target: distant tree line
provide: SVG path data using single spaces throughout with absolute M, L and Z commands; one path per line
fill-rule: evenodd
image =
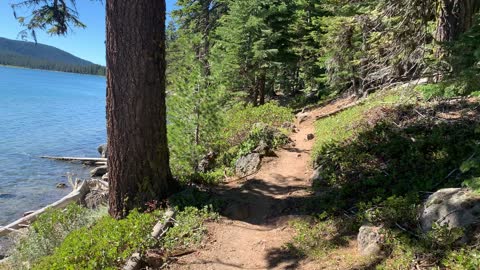
M 21 67 L 37 69 L 57 71 L 74 73 L 85 74 L 100 75 L 105 76 L 106 71 L 104 66 L 94 64 L 90 65 L 79 65 L 56 62 L 24 56 L 16 54 L 0 54 L 0 65 L 16 66 Z

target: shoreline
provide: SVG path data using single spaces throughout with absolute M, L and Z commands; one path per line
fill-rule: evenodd
M 29 67 L 17 66 L 6 65 L 0 64 L 0 67 L 12 68 L 19 69 L 33 70 L 42 71 L 54 72 L 70 74 L 82 75 L 91 76 L 95 76 L 102 77 L 106 78 L 106 75 L 89 74 L 83 73 L 79 73 L 62 71 L 45 69 L 33 68 Z

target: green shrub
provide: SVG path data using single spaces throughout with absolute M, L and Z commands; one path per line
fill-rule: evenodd
M 170 229 L 162 240 L 162 247 L 168 251 L 179 250 L 185 250 L 189 248 L 195 248 L 202 240 L 206 232 L 206 228 L 204 226 L 204 222 L 208 220 L 215 220 L 218 218 L 218 214 L 213 211 L 211 206 L 206 206 L 200 209 L 193 207 L 187 207 L 176 216 L 176 225 Z
M 461 96 L 465 96 L 472 95 L 476 96 L 480 90 L 480 75 L 466 71 L 455 78 L 451 78 L 439 83 L 422 85 L 416 87 L 416 90 L 421 92 L 426 100 L 430 100 L 436 98 L 449 98 Z
M 52 255 L 44 258 L 37 264 L 33 265 L 33 269 L 109 269 L 116 269 L 123 264 L 125 260 L 134 252 L 143 250 L 155 242 L 150 237 L 151 230 L 160 217 L 160 213 L 150 214 L 142 214 L 137 211 L 132 211 L 127 218 L 120 220 L 116 220 L 108 216 L 102 218 L 94 225 L 90 227 L 83 227 L 70 233 Z
M 443 266 L 447 269 L 452 270 L 475 270 L 480 269 L 480 250 L 473 248 L 461 248 L 463 249 L 453 251 L 447 254 L 447 255 L 442 261 Z
M 61 245 L 67 235 L 73 231 L 83 227 L 88 227 L 101 217 L 106 215 L 106 207 L 96 211 L 85 208 L 76 204 L 71 204 L 64 209 L 60 210 L 48 210 L 37 219 L 30 227 L 26 234 L 19 237 L 14 253 L 12 255 L 12 261 L 14 264 L 14 268 L 18 269 L 29 268 L 34 265 L 43 257 L 53 254 L 55 248 Z
M 295 231 L 295 235 L 292 240 L 286 245 L 291 251 L 300 255 L 304 255 L 318 259 L 326 255 L 336 248 L 343 246 L 347 246 L 349 241 L 355 234 L 358 228 L 351 220 L 340 218 L 332 218 L 323 220 L 322 218 L 311 222 L 304 220 L 294 220 L 291 224 Z
M 394 124 L 395 120 L 390 119 L 377 123 L 374 127 L 364 129 L 356 135 L 354 139 L 338 143 L 325 144 L 319 150 L 317 164 L 322 166 L 321 174 L 322 178 L 321 182 L 314 183 L 314 188 L 321 189 L 325 183 L 334 193 L 339 204 L 350 205 L 360 201 L 367 202 L 379 197 L 383 200 L 394 195 L 400 196 L 421 191 L 430 191 L 447 186 L 459 186 L 463 180 L 479 176 L 478 171 L 474 170 L 467 173 L 456 174 L 455 177 L 447 177 L 453 170 L 458 169 L 469 156 L 476 151 L 476 137 L 475 132 L 476 122 L 469 120 L 436 123 L 422 118 L 414 120 L 408 117 L 409 121 L 401 128 Z M 403 117 L 405 112 L 413 110 L 398 110 Z
M 293 121 L 293 116 L 291 110 L 288 108 L 280 106 L 272 102 L 271 102 L 264 105 L 256 107 L 249 105 L 246 106 L 238 105 L 234 107 L 226 113 L 226 126 L 224 129 L 224 140 L 229 148 L 233 145 L 238 145 L 247 138 L 254 124 L 261 123 L 271 127 L 280 127 L 283 123 Z
M 392 196 L 383 201 L 378 201 L 381 199 L 375 199 L 369 203 L 360 202 L 358 214 L 360 222 L 367 221 L 374 224 L 381 225 L 392 226 L 398 224 L 402 224 L 406 226 L 410 225 L 414 228 L 417 216 L 419 199 L 414 194 L 408 197 L 396 196 Z

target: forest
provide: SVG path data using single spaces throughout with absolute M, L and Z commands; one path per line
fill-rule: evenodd
M 84 74 L 101 75 L 105 75 L 105 67 L 83 60 L 57 48 L 37 43 L 17 40 L 12 40 L 4 38 L 0 38 L 0 65 L 21 67 L 37 69 L 49 70 Z
M 178 0 L 165 26 L 165 1 L 116 1 L 105 2 L 107 14 L 107 75 L 108 191 L 98 198 L 103 206 L 90 208 L 72 204 L 62 211 L 52 210 L 41 216 L 17 239 L 14 250 L 2 268 L 53 269 L 231 269 L 479 269 L 480 167 L 480 0 L 379 0 L 375 1 L 325 0 Z M 39 11 L 17 19 L 29 32 L 42 31 L 67 36 L 71 26 L 84 27 L 73 1 L 37 1 L 29 0 L 12 6 L 17 9 L 25 5 Z M 150 236 L 151 228 L 161 223 L 164 231 Z

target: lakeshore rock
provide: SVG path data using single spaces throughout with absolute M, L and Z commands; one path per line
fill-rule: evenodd
M 358 251 L 364 256 L 377 256 L 381 255 L 383 249 L 385 238 L 381 231 L 382 228 L 380 227 L 369 225 L 365 225 L 359 228 L 359 232 L 357 237 L 358 247 Z
M 58 183 L 56 186 L 57 189 L 64 189 L 68 186 L 64 183 Z
M 106 166 L 99 166 L 101 167 L 97 167 L 90 172 L 90 175 L 93 177 L 101 177 L 107 173 L 108 171 L 108 167 Z
M 108 151 L 107 144 L 104 144 L 100 145 L 97 149 L 97 150 L 103 159 L 104 158 L 108 158 Z
M 261 158 L 260 154 L 256 153 L 253 153 L 246 156 L 239 158 L 236 163 L 235 170 L 237 176 L 240 177 L 244 177 L 252 174 L 258 171 L 261 162 Z
M 431 195 L 424 204 L 423 211 L 420 218 L 420 224 L 423 231 L 426 232 L 431 231 L 434 224 L 436 223 L 441 226 L 448 226 L 448 228 L 460 228 L 464 229 L 465 233 L 464 237 L 459 241 L 464 242 L 468 242 L 470 233 L 478 226 L 478 221 L 480 218 L 480 195 L 476 194 L 468 189 L 460 188 L 449 188 L 439 190 Z

